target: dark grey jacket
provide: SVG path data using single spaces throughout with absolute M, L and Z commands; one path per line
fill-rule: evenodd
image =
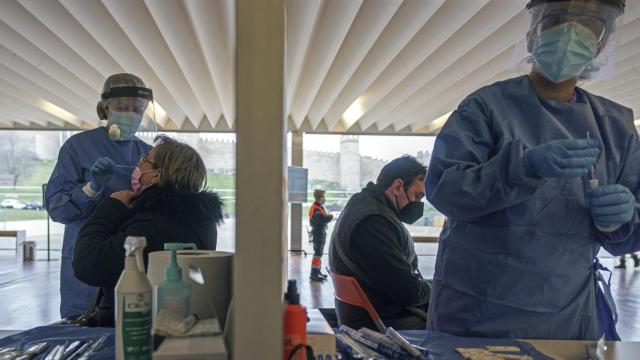
M 329 250 L 329 263 L 333 272 L 355 277 L 363 288 L 378 313 L 386 324 L 392 324 L 395 320 L 410 315 L 405 308 L 425 305 L 429 301 L 430 285 L 418 271 L 418 259 L 415 252 L 413 241 L 407 229 L 398 218 L 395 208 L 386 194 L 373 183 L 369 183 L 362 191 L 351 197 L 337 222 L 332 235 Z M 368 314 L 363 310 L 336 300 L 336 309 L 340 323 L 356 328 L 365 327 L 375 328 Z

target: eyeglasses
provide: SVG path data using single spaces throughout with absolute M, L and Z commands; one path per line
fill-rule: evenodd
M 142 166 L 143 163 L 147 163 L 151 165 L 154 168 L 158 168 L 158 166 L 153 162 L 147 159 L 145 155 L 141 155 L 141 156 L 138 163 L 139 166 Z

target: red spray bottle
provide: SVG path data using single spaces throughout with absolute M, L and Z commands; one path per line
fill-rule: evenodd
M 306 360 L 306 356 L 305 349 L 299 349 L 301 345 L 306 345 L 306 333 L 307 313 L 306 308 L 300 305 L 300 299 L 295 280 L 289 280 L 287 290 L 284 297 L 285 305 L 284 338 L 284 360 L 294 359 L 295 360 Z M 292 359 L 291 354 L 298 345 L 295 355 Z

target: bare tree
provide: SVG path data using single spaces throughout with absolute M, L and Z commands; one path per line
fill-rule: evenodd
M 36 162 L 36 155 L 25 142 L 21 140 L 20 136 L 14 132 L 4 132 L 0 134 L 0 173 L 2 173 L 15 176 L 13 186 L 16 186 L 19 180 L 24 177 L 28 176 L 35 166 Z

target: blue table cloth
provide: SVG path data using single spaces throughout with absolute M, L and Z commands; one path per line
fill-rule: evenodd
M 516 346 L 521 349 L 521 353 L 510 353 L 520 355 L 529 355 L 535 360 L 553 360 L 553 359 L 536 350 L 534 346 L 526 342 L 510 339 L 471 338 L 461 337 L 439 332 L 422 330 L 407 330 L 398 332 L 402 335 L 410 342 L 415 345 L 425 348 L 429 360 L 465 360 L 455 349 L 458 348 L 483 348 L 487 346 Z M 352 358 L 342 351 L 343 359 L 350 359 Z M 333 329 L 338 333 L 339 329 Z M 336 349 L 340 352 L 340 348 Z
M 444 333 L 424 330 L 411 330 L 409 331 L 399 331 L 403 336 L 414 345 L 417 345 L 426 348 L 429 360 L 452 359 L 464 359 L 461 355 L 456 352 L 455 348 L 483 348 L 487 346 L 517 346 L 522 350 L 518 355 L 529 355 L 535 360 L 551 360 L 553 359 L 536 350 L 531 344 L 517 340 L 507 339 L 474 338 L 460 337 Z
M 114 328 L 85 328 L 75 325 L 51 325 L 34 328 L 5 338 L 0 339 L 0 347 L 16 347 L 24 349 L 39 342 L 50 342 L 50 347 L 70 341 L 81 340 L 96 340 L 103 336 L 108 336 L 105 346 L 91 358 L 99 360 L 115 359 L 114 336 Z M 522 349 L 521 355 L 529 355 L 535 360 L 552 360 L 551 358 L 541 353 L 528 343 L 515 340 L 505 339 L 470 338 L 459 337 L 443 333 L 419 330 L 421 331 L 401 331 L 400 333 L 412 343 L 426 348 L 430 360 L 451 359 L 463 359 L 455 350 L 455 348 L 480 348 L 491 345 L 500 346 L 516 346 Z M 41 359 L 45 356 L 41 355 L 35 359 Z
M 102 349 L 91 357 L 92 360 L 111 360 L 115 358 L 114 335 L 114 328 L 91 328 L 81 327 L 77 325 L 51 325 L 38 327 L 0 339 L 0 348 L 7 347 L 15 347 L 25 349 L 37 343 L 44 342 L 51 343 L 47 349 L 50 350 L 53 346 L 63 344 L 68 341 L 70 342 L 78 340 L 96 340 L 104 336 L 109 336 Z M 34 359 L 43 359 L 45 354 L 42 354 Z

